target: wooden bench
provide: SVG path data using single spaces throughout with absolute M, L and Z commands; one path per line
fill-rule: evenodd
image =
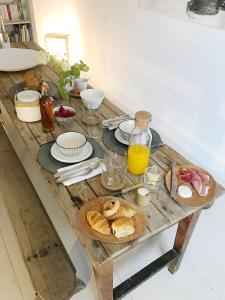
M 24 262 L 28 270 L 36 292 L 38 299 L 51 300 L 57 300 L 70 299 L 76 290 L 76 271 L 58 236 L 37 195 L 33 187 L 15 153 L 8 139 L 2 126 L 0 124 L 0 188 L 1 194 L 10 217 L 20 246 Z

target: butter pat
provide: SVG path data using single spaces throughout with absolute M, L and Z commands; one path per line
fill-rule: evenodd
M 190 187 L 184 185 L 180 185 L 182 186 L 179 186 L 178 191 L 178 195 L 183 198 L 190 198 L 192 195 L 192 191 Z

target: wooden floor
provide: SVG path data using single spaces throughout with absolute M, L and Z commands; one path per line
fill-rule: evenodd
M 76 288 L 76 272 L 48 217 L 45 212 L 37 195 L 19 161 L 1 125 L 0 126 L 0 267 L 0 300 L 17 300 L 24 299 L 31 300 L 35 299 L 54 300 L 63 300 L 70 299 L 75 292 Z

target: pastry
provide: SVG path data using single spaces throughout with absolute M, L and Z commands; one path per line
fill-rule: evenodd
M 111 234 L 111 230 L 109 224 L 107 220 L 101 213 L 94 211 L 88 211 L 87 214 L 87 218 L 88 222 L 90 225 L 94 230 L 99 232 L 105 235 L 109 235 Z
M 117 212 L 106 219 L 110 220 L 114 220 L 121 217 L 125 217 L 129 218 L 133 217 L 136 213 L 137 211 L 133 208 L 127 205 L 122 205 L 124 206 L 120 206 Z
M 134 225 L 132 220 L 128 218 L 124 217 L 116 219 L 114 222 L 113 222 L 111 227 L 112 229 L 113 234 L 118 238 L 122 238 L 130 235 L 134 233 L 135 231 Z
M 103 211 L 102 211 L 104 216 L 107 218 L 108 218 L 115 214 L 119 210 L 120 206 L 120 201 L 116 199 L 113 199 L 108 201 L 103 204 Z
M 25 73 L 24 80 L 24 89 L 27 90 L 36 90 L 40 87 L 42 79 L 42 75 L 40 71 L 36 70 L 30 70 Z

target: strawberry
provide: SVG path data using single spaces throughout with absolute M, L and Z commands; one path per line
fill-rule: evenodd
M 61 113 L 63 113 L 64 109 L 65 110 L 63 106 L 60 106 L 59 111 Z

